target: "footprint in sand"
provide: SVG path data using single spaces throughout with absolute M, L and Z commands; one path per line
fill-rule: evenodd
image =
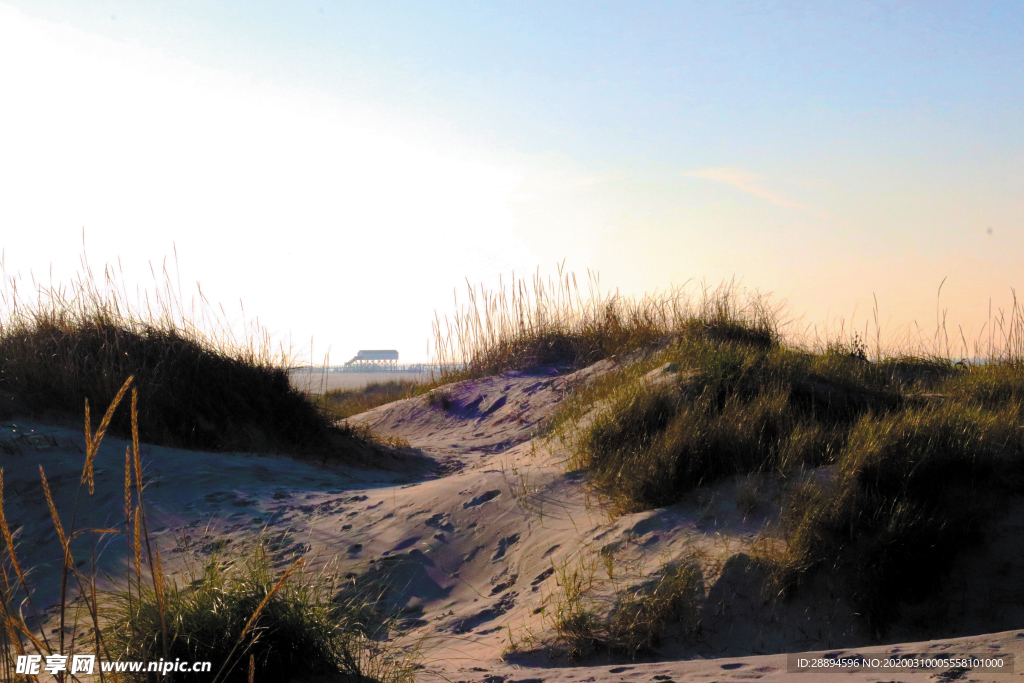
M 463 508 L 466 509 L 478 506 L 495 498 L 501 494 L 501 490 L 492 490 L 484 493 L 479 496 L 475 497 L 468 503 L 464 503 Z
M 510 611 L 515 605 L 515 600 L 518 595 L 515 591 L 503 595 L 497 602 L 473 615 L 459 620 L 452 624 L 452 632 L 455 634 L 461 634 L 468 633 L 481 624 L 494 619 Z
M 397 552 L 405 549 L 415 544 L 422 538 L 417 536 L 415 537 L 408 538 L 401 541 L 391 549 L 391 552 Z
M 506 580 L 500 583 L 495 584 L 491 591 L 491 595 L 496 595 L 514 586 L 518 578 L 519 574 L 513 574 Z
M 463 562 L 468 563 L 473 561 L 480 550 L 481 550 L 485 547 L 478 545 L 463 558 Z
M 541 583 L 553 575 L 554 571 L 553 567 L 547 569 L 542 572 L 531 582 L 531 586 L 533 586 L 533 590 L 535 591 L 539 590 L 539 584 Z
M 450 515 L 446 513 L 437 513 L 432 516 L 423 523 L 429 527 L 435 528 L 441 531 L 454 532 L 455 527 L 450 521 Z
M 491 558 L 492 562 L 496 562 L 504 557 L 508 548 L 519 541 L 520 537 L 518 533 L 499 540 L 497 549 L 495 553 Z

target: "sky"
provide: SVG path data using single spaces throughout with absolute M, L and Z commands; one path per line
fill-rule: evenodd
M 0 0 L 0 244 L 6 276 L 59 284 L 73 280 L 84 254 L 95 271 L 114 263 L 129 290 L 154 286 L 150 269 L 168 264 L 188 301 L 197 283 L 230 322 L 256 318 L 277 340 L 318 361 L 344 362 L 359 349 L 394 348 L 408 361 L 430 360 L 433 319 L 453 315 L 469 282 L 492 288 L 516 275 L 599 272 L 602 289 L 634 296 L 733 280 L 784 303 L 795 329 L 833 336 L 879 322 L 886 339 L 917 329 L 929 339 L 944 318 L 949 337 L 973 343 L 991 330 L 990 312 L 1008 311 L 1024 279 L 1024 6 L 1017 2 L 293 2 Z

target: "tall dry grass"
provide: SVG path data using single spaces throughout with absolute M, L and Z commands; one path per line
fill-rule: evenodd
M 582 296 L 576 276 L 560 267 L 556 278 L 543 279 L 538 272 L 530 282 L 513 277 L 508 287 L 500 283 L 496 291 L 467 284 L 467 302 L 454 313 L 452 318 L 435 316 L 433 331 L 435 353 L 443 382 L 539 366 L 580 367 L 611 356 L 644 348 L 675 334 L 687 332 L 716 339 L 744 338 L 767 346 L 778 342 L 781 307 L 757 293 L 746 294 L 733 282 L 714 287 L 703 286 L 692 296 L 683 287 L 641 298 L 601 293 L 598 276 L 588 271 L 587 296 Z

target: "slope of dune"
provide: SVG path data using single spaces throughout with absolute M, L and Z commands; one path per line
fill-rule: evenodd
M 814 651 L 835 656 L 904 653 L 1017 653 L 1024 648 L 1022 601 L 1014 583 L 1024 565 L 1024 548 L 1017 541 L 1024 514 L 1011 509 L 972 568 L 987 584 L 956 593 L 964 604 L 935 624 L 925 616 L 892 635 L 914 643 L 872 643 L 836 587 L 822 578 L 785 601 L 769 601 L 747 551 L 755 541 L 772 542 L 781 499 L 778 481 L 766 475 L 758 483 L 762 499 L 753 511 L 742 512 L 736 501 L 744 482 L 735 477 L 698 490 L 673 506 L 617 517 L 589 486 L 582 472 L 567 472 L 560 443 L 543 437 L 544 422 L 570 391 L 615 366 L 614 358 L 570 374 L 547 368 L 461 382 L 369 411 L 350 420 L 409 446 L 361 467 L 321 467 L 283 457 L 203 453 L 148 446 L 142 448 L 152 535 L 165 555 L 166 572 L 182 578 L 188 559 L 227 548 L 245 549 L 262 535 L 281 566 L 303 555 L 314 567 L 335 561 L 337 570 L 355 578 L 383 578 L 391 588 L 387 600 L 401 615 L 399 645 L 418 648 L 423 658 L 422 680 L 489 681 L 850 680 L 854 681 L 1009 680 L 1011 674 L 927 669 L 826 674 L 789 672 L 785 653 Z M 635 659 L 599 653 L 571 662 L 554 635 L 553 618 L 566 599 L 565 577 L 587 575 L 596 604 L 609 604 L 614 592 L 637 587 L 673 562 L 691 562 L 700 569 L 702 617 L 699 634 L 668 632 L 656 653 Z M 37 467 L 44 466 L 58 509 L 69 510 L 78 488 L 84 445 L 80 431 L 18 420 L 4 425 L 1 454 L 7 518 L 18 534 L 22 563 L 33 567 L 37 601 L 52 606 L 59 594 L 59 543 L 41 493 Z M 108 436 L 96 459 L 96 491 L 83 526 L 117 526 L 123 518 L 124 441 Z M 130 563 L 112 542 L 98 555 L 99 570 L 116 578 Z

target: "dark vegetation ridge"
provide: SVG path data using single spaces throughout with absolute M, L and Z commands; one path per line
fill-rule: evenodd
M 0 420 L 19 414 L 69 414 L 81 419 L 85 398 L 93 406 L 108 406 L 127 377 L 133 376 L 140 396 L 139 428 L 146 442 L 190 449 L 267 451 L 286 450 L 293 453 L 327 455 L 355 438 L 353 431 L 338 427 L 314 402 L 290 385 L 283 354 L 274 354 L 268 337 L 258 332 L 240 344 L 228 333 L 211 337 L 195 319 L 185 314 L 168 282 L 152 307 L 133 308 L 109 271 L 105 273 L 106 286 L 102 290 L 86 265 L 86 274 L 66 289 L 38 288 L 36 301 L 20 300 L 15 279 L 7 280 L 0 323 Z M 116 413 L 110 429 L 121 436 L 131 435 L 128 416 Z

